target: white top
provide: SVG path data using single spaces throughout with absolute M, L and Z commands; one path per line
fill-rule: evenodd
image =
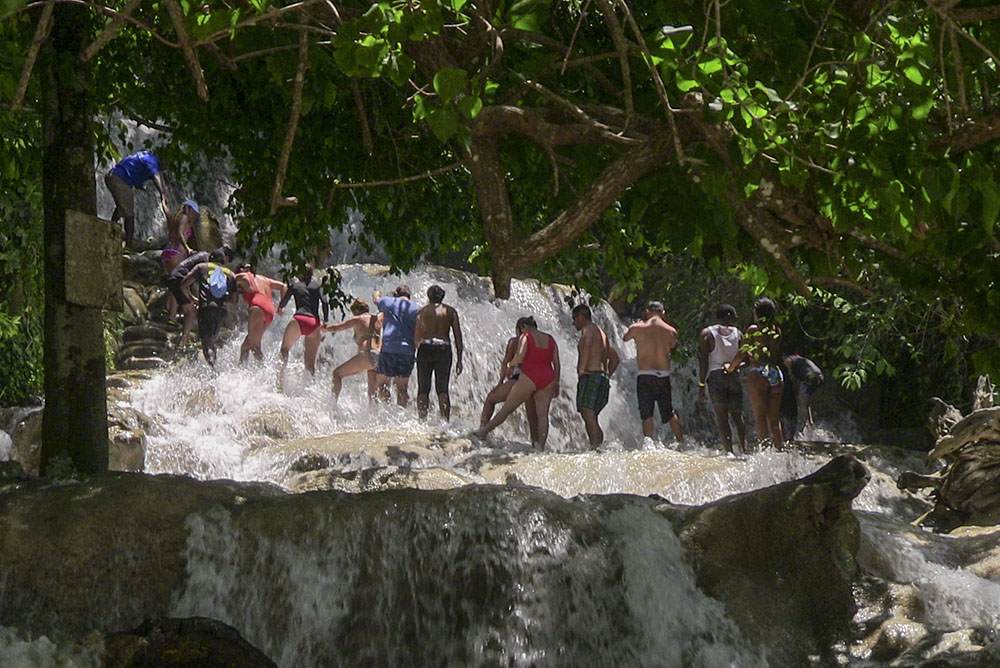
M 734 358 L 739 350 L 740 330 L 735 327 L 727 327 L 719 324 L 708 327 L 714 338 L 714 349 L 709 353 L 708 366 L 708 372 L 719 369 Z

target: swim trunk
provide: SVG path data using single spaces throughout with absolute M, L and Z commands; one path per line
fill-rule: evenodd
M 308 336 L 314 332 L 320 325 L 320 321 L 317 317 L 305 315 L 297 314 L 293 316 L 295 321 L 299 323 L 300 333 L 304 336 Z
M 662 423 L 667 423 L 674 415 L 672 404 L 671 384 L 669 375 L 663 376 L 640 374 L 637 378 L 636 386 L 637 390 L 639 411 L 641 420 L 652 419 L 654 411 L 654 406 L 658 406 Z
M 226 313 L 226 309 L 213 306 L 205 306 L 197 309 L 197 319 L 199 336 L 203 342 L 214 340 L 219 334 Z
M 757 366 L 747 367 L 747 374 L 757 373 L 765 379 L 772 388 L 782 384 L 784 379 L 781 369 L 776 365 L 759 365 Z
M 706 384 L 709 390 L 711 398 L 713 404 L 742 405 L 743 395 L 742 386 L 739 377 L 736 373 L 726 373 L 721 369 L 716 369 L 708 373 Z
M 408 377 L 411 375 L 415 361 L 413 354 L 409 353 L 394 353 L 383 351 L 379 354 L 377 366 L 377 372 L 381 375 L 389 377 Z
M 576 396 L 576 405 L 578 412 L 588 407 L 598 414 L 608 404 L 610 381 L 606 373 L 598 371 L 588 373 L 579 377 Z
M 435 342 L 423 341 L 417 350 L 416 359 L 418 386 L 417 394 L 423 396 L 429 395 L 432 374 L 434 375 L 436 395 L 448 394 L 452 361 L 452 351 L 450 343 L 446 341 Z

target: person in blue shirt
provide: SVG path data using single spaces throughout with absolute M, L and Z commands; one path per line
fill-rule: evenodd
M 386 401 L 389 397 L 389 378 L 395 379 L 398 405 L 404 407 L 408 406 L 408 384 L 415 362 L 415 346 L 414 339 L 417 315 L 419 308 L 410 301 L 411 294 L 408 286 L 400 285 L 395 289 L 393 297 L 383 297 L 380 290 L 373 293 L 373 299 L 379 311 L 384 314 L 382 328 L 382 344 L 377 367 L 377 384 L 379 397 Z
M 143 187 L 146 182 L 152 180 L 160 195 L 160 203 L 165 217 L 169 218 L 169 207 L 157 157 L 150 151 L 141 151 L 124 158 L 111 169 L 105 177 L 105 183 L 115 202 L 115 209 L 111 218 L 114 223 L 121 218 L 124 222 L 124 230 L 126 247 L 131 248 L 134 234 L 135 218 L 135 205 L 133 189 Z

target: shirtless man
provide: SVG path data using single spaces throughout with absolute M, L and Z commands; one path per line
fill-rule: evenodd
M 672 406 L 670 375 L 670 356 L 678 341 L 678 331 L 664 320 L 664 308 L 661 302 L 652 300 L 644 311 L 644 319 L 631 324 L 623 338 L 624 341 L 634 340 L 636 344 L 638 369 L 637 384 L 638 405 L 644 435 L 653 439 L 656 432 L 653 417 L 654 405 L 658 405 L 662 422 L 669 423 L 678 441 L 683 443 L 683 434 L 680 422 Z
M 598 414 L 607 405 L 610 387 L 610 378 L 619 364 L 621 358 L 610 344 L 604 331 L 592 321 L 592 312 L 587 304 L 579 304 L 572 310 L 572 320 L 574 327 L 582 333 L 578 345 L 578 382 L 576 399 L 577 409 L 582 416 L 591 445 L 595 447 L 603 443 L 604 435 L 599 423 Z
M 325 326 L 326 331 L 333 332 L 351 330 L 358 350 L 357 354 L 333 370 L 332 389 L 335 403 L 339 398 L 343 379 L 362 372 L 367 372 L 368 388 L 368 396 L 370 401 L 374 399 L 376 391 L 376 370 L 380 345 L 381 326 L 378 317 L 370 313 L 368 304 L 364 299 L 356 298 L 350 307 L 353 316 L 340 323 Z
M 454 307 L 442 303 L 446 291 L 437 285 L 431 285 L 427 292 L 429 303 L 417 312 L 414 339 L 417 348 L 416 361 L 418 382 L 417 407 L 420 419 L 425 419 L 428 412 L 431 375 L 434 375 L 436 393 L 438 397 L 440 414 L 446 421 L 450 419 L 450 404 L 449 387 L 452 358 L 450 332 L 454 332 L 454 341 L 457 357 L 455 364 L 456 375 L 461 375 L 463 368 L 463 342 L 458 313 Z

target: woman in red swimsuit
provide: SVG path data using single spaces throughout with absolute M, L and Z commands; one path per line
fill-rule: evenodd
M 284 283 L 268 277 L 254 274 L 251 264 L 245 263 L 240 265 L 236 276 L 237 284 L 248 306 L 248 332 L 241 346 L 240 353 L 240 363 L 245 362 L 251 351 L 258 360 L 262 360 L 261 340 L 264 332 L 273 320 L 275 315 L 275 309 L 272 292 L 279 292 L 282 298 L 288 288 Z
M 499 411 L 489 422 L 473 433 L 481 437 L 486 435 L 500 424 L 524 402 L 533 401 L 536 409 L 538 424 L 538 435 L 537 444 L 540 448 L 545 445 L 549 428 L 549 410 L 552 399 L 559 393 L 559 378 L 561 369 L 556 341 L 552 336 L 537 329 L 537 324 L 533 318 L 528 318 L 519 340 L 517 354 L 506 364 L 510 368 L 520 365 L 520 375 Z

